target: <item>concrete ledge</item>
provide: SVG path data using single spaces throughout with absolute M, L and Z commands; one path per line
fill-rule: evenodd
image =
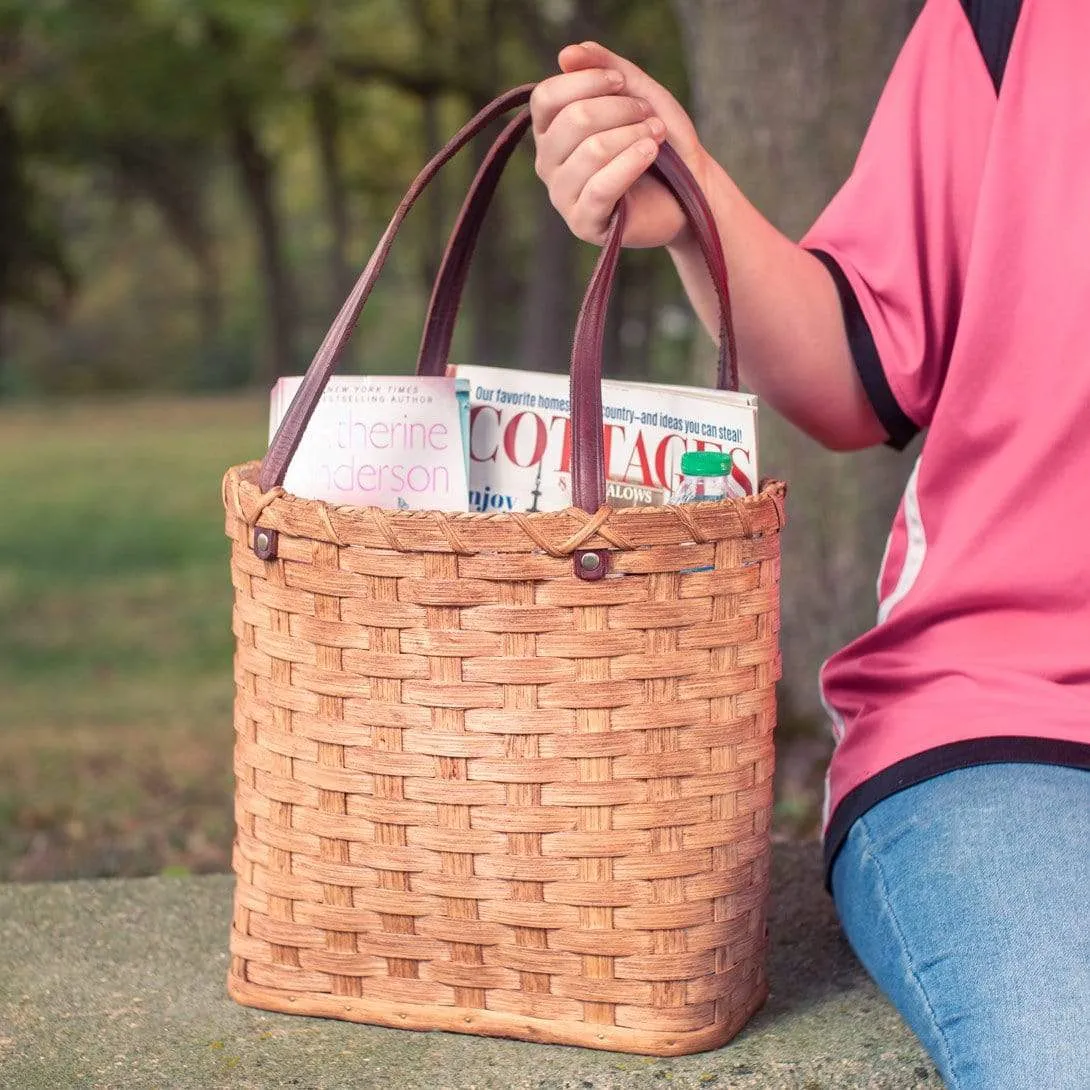
M 4 1090 L 152 1090 L 346 1090 L 350 1088 L 403 1090 L 614 1090 L 631 1087 L 671 1090 L 834 1090 L 941 1090 L 941 1080 L 895 1012 L 873 988 L 842 938 L 821 883 L 819 855 L 814 845 L 776 845 L 769 1002 L 739 1038 L 718 1052 L 667 1060 L 437 1033 L 416 1033 L 260 1012 L 236 1006 L 225 994 L 227 932 L 232 881 L 227 875 L 179 880 L 162 878 L 0 886 L 0 1087 Z

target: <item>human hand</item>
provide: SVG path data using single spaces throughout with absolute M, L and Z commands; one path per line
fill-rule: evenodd
M 663 141 L 667 139 L 703 185 L 707 157 L 690 118 L 672 95 L 637 66 L 596 43 L 567 46 L 559 55 L 562 73 L 540 82 L 530 100 L 537 154 L 535 169 L 547 186 L 551 201 L 576 236 L 595 245 L 603 242 L 613 210 L 622 197 L 628 197 L 624 245 L 635 247 L 669 246 L 687 228 L 683 212 L 667 188 L 647 173 Z

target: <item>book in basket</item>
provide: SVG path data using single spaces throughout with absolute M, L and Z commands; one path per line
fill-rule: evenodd
M 747 494 L 756 494 L 758 484 L 757 398 L 749 394 L 627 381 L 603 380 L 602 387 L 607 498 L 611 507 L 654 506 L 665 503 L 679 482 L 681 455 L 689 450 L 722 450 L 732 455 L 734 478 Z M 572 503 L 570 402 L 569 381 L 566 375 L 532 373 L 518 370 L 459 364 L 453 370 L 459 378 L 469 380 L 470 410 L 469 510 L 476 511 L 530 511 L 563 509 Z
M 345 505 L 457 511 L 467 510 L 467 480 L 460 411 L 453 378 L 346 376 L 329 380 L 284 479 L 284 489 L 299 496 Z M 303 379 L 297 376 L 279 379 L 272 391 L 270 413 L 270 442 Z

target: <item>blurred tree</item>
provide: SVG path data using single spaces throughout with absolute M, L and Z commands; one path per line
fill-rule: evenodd
M 213 163 L 206 144 L 200 140 L 164 137 L 154 133 L 139 134 L 119 132 L 103 139 L 99 151 L 104 164 L 114 173 L 119 195 L 143 197 L 156 207 L 179 246 L 193 260 L 199 279 L 198 298 L 202 351 L 213 356 L 217 353 L 223 322 L 223 295 L 218 249 L 206 205 Z
M 867 0 L 676 0 L 691 66 L 699 127 L 705 142 L 758 207 L 781 229 L 798 238 L 849 172 L 884 79 L 923 0 L 888 0 L 879 19 Z M 875 604 L 873 585 L 890 519 L 909 469 L 908 460 L 883 449 L 845 457 L 824 451 L 765 409 L 763 430 L 765 471 L 783 476 L 792 484 L 791 521 L 784 547 L 784 650 L 785 696 L 796 710 L 812 720 L 824 719 L 815 684 L 819 665 L 829 653 L 873 623 Z
M 419 118 L 419 151 L 414 160 L 415 169 L 440 148 L 452 131 L 455 121 L 480 108 L 503 89 L 499 61 L 503 43 L 493 36 L 497 0 L 412 0 L 401 9 L 398 34 L 375 34 L 341 41 L 333 56 L 336 72 L 362 85 L 385 84 L 413 102 Z M 468 171 L 463 167 L 449 167 L 431 183 L 415 215 L 420 283 L 425 295 L 435 279 L 455 202 L 448 199 L 452 180 L 468 181 Z M 495 230 L 504 205 L 501 197 L 478 249 L 478 264 L 493 291 L 509 289 L 512 264 L 508 234 Z M 467 297 L 473 335 L 472 355 L 477 359 L 497 346 L 497 320 L 505 311 L 496 307 L 497 295 L 487 302 L 476 288 L 481 276 L 476 276 Z M 484 134 L 473 143 L 477 159 L 483 156 L 494 134 Z
M 27 177 L 27 159 L 26 152 L 11 109 L 0 100 L 0 248 L 0 396 L 5 392 L 6 314 L 10 307 L 22 304 L 54 317 L 74 290 L 74 280 L 60 240 L 57 224 L 48 215 Z
M 534 264 L 519 278 L 511 242 L 509 189 L 505 188 L 498 194 L 479 243 L 476 263 L 467 287 L 467 300 L 471 321 L 470 357 L 487 363 L 516 359 L 524 363 L 527 358 L 517 343 L 509 316 L 519 313 L 520 298 L 527 278 L 533 283 Z M 470 94 L 470 107 L 476 111 L 483 107 L 502 87 L 500 38 L 502 34 L 511 35 L 513 29 L 504 25 L 504 9 L 497 0 L 455 0 L 453 11 L 458 26 L 473 30 L 459 34 L 456 40 L 456 64 L 461 71 L 477 71 L 483 83 Z M 485 133 L 475 139 L 471 149 L 476 163 L 483 162 L 493 134 Z M 528 309 L 523 301 L 522 328 L 526 325 Z M 541 238 L 539 227 L 533 252 L 540 250 Z M 516 39 L 522 30 L 516 27 L 514 33 Z M 511 82 L 521 82 L 516 76 Z
M 56 389 L 141 383 L 262 381 L 305 364 L 305 351 L 345 295 L 361 260 L 424 157 L 500 89 L 554 72 L 556 50 L 574 37 L 599 36 L 652 67 L 684 94 L 682 46 L 667 0 L 577 4 L 569 0 L 288 0 L 0 0 L 0 63 L 6 157 L 1 165 L 5 221 L 26 230 L 5 229 L 1 261 L 8 304 L 15 284 L 41 301 L 65 297 L 74 278 L 82 280 L 67 325 L 50 328 L 20 316 L 8 335 L 26 382 Z M 524 154 L 516 158 L 483 234 L 465 301 L 469 319 L 456 342 L 461 357 L 556 370 L 566 367 L 574 313 L 594 252 L 572 239 L 548 204 Z M 454 164 L 405 231 L 398 254 L 370 309 L 386 316 L 367 336 L 367 367 L 408 367 L 426 294 L 455 208 L 473 169 L 469 157 Z M 629 254 L 608 328 L 614 365 L 643 374 L 682 359 L 677 338 L 659 336 L 658 313 L 679 295 L 667 261 Z M 474 142 L 478 160 L 495 133 Z
M 201 92 L 200 68 L 175 38 L 160 27 L 133 18 L 133 8 L 123 0 L 106 0 L 93 10 L 72 0 L 39 5 L 27 0 L 4 0 L 4 16 L 18 45 L 8 73 L 9 100 L 17 105 L 35 155 L 70 169 L 89 168 L 110 178 L 120 199 L 139 196 L 155 205 L 178 245 L 192 259 L 198 273 L 202 339 L 207 350 L 217 341 L 222 320 L 222 297 L 219 265 L 206 205 L 207 187 L 213 163 L 206 134 L 214 115 L 211 102 Z M 176 92 L 179 86 L 194 87 L 183 103 Z
M 203 41 L 206 46 L 210 80 L 218 89 L 229 149 L 259 247 L 259 265 L 264 286 L 266 318 L 265 368 L 262 377 L 267 382 L 291 373 L 298 368 L 297 340 L 300 305 L 293 274 L 288 262 L 286 236 L 278 199 L 279 161 L 265 138 L 262 113 L 279 94 L 279 70 L 285 62 L 281 48 L 286 24 L 276 19 L 269 34 L 270 4 L 261 9 L 245 1 L 228 6 L 208 1 L 203 14 Z
M 20 28 L 24 49 L 15 89 L 33 121 L 38 146 L 57 162 L 88 165 L 107 173 L 118 183 L 118 194 L 143 196 L 159 210 L 168 229 L 195 264 L 200 281 L 199 306 L 205 351 L 214 353 L 222 321 L 222 293 L 218 255 L 206 204 L 218 147 L 225 147 L 233 162 L 258 241 L 260 274 L 265 287 L 267 325 L 264 376 L 284 373 L 296 366 L 297 295 L 289 267 L 276 193 L 277 161 L 265 140 L 263 112 L 282 103 L 283 26 L 286 6 L 243 1 L 226 6 L 211 0 L 102 0 L 93 6 L 67 0 L 41 5 L 29 0 L 4 0 L 7 17 Z

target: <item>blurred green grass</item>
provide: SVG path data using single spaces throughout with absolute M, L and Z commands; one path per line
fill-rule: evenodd
M 163 869 L 224 870 L 230 846 L 231 661 L 230 584 L 218 483 L 226 466 L 258 456 L 263 448 L 267 400 L 261 394 L 218 398 L 97 400 L 0 408 L 0 880 L 156 872 Z

